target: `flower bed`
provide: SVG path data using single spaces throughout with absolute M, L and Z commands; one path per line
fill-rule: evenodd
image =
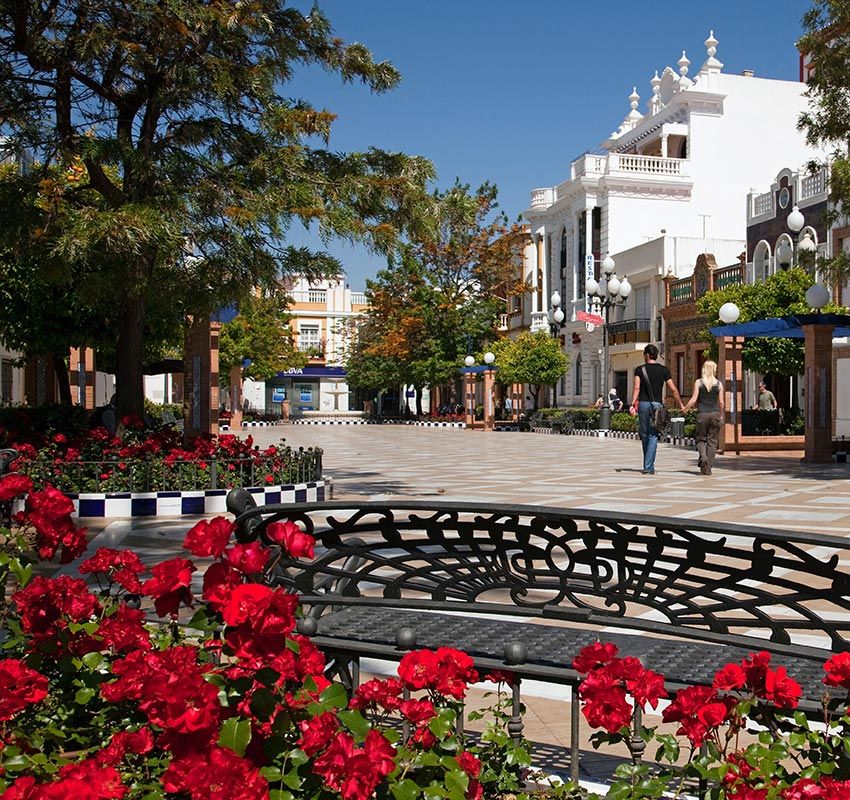
M 22 455 L 10 466 L 32 479 L 36 487 L 51 485 L 68 494 L 223 490 L 238 487 L 284 486 L 316 481 L 321 478 L 321 449 L 294 449 L 281 444 L 261 449 L 254 447 L 252 436 L 241 439 L 232 435 L 198 437 L 184 446 L 177 431 L 147 432 L 138 420 L 126 419 L 123 438 L 114 437 L 102 428 L 75 434 L 55 433 L 48 437 L 32 432 L 22 438 L 15 432 L 6 433 L 6 446 L 16 448 Z
M 271 523 L 261 543 L 231 544 L 233 523 L 222 517 L 200 522 L 188 532 L 183 546 L 197 561 L 180 556 L 147 568 L 133 551 L 101 548 L 79 566 L 96 588 L 75 577 L 32 577 L 35 557 L 69 560 L 82 553 L 86 540 L 69 519 L 69 500 L 51 488 L 38 492 L 20 475 L 0 479 L 0 503 L 30 493 L 14 528 L 2 531 L 0 580 L 12 600 L 1 616 L 6 649 L 0 663 L 0 796 L 5 800 L 164 800 L 289 800 L 304 799 L 484 800 L 523 795 L 530 760 L 525 742 L 511 739 L 508 686 L 516 680 L 510 672 L 485 675 L 499 686 L 479 745 L 457 729 L 464 697 L 480 677 L 470 656 L 450 648 L 411 651 L 401 658 L 397 678 L 368 680 L 351 693 L 324 675 L 325 657 L 309 638 L 297 633 L 298 597 L 261 580 L 269 565 L 314 558 L 314 539 L 293 523 Z M 802 690 L 766 653 L 754 653 L 717 671 L 712 684 L 668 692 L 663 676 L 644 668 L 636 658 L 619 658 L 613 644 L 596 643 L 578 653 L 572 667 L 584 677 L 579 688 L 583 715 L 596 732 L 593 745 L 625 745 L 633 756 L 618 767 L 608 796 L 613 800 L 677 797 L 704 781 L 713 797 L 747 800 L 841 800 L 850 797 L 850 653 L 838 653 L 825 664 L 823 710 L 816 725 L 794 711 Z M 675 729 L 669 734 L 647 726 L 636 709 L 662 709 L 662 719 Z M 554 785 L 547 793 L 562 798 L 588 795 L 578 787 Z M 206 568 L 200 583 L 192 582 L 201 562 Z M 151 625 L 146 610 L 162 621 Z M 643 763 L 644 750 L 656 763 Z

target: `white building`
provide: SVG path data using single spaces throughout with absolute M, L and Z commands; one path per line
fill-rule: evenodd
M 358 405 L 351 399 L 343 365 L 355 318 L 366 310 L 366 293 L 350 291 L 342 275 L 339 279 L 311 282 L 304 278 L 296 278 L 283 286 L 292 300 L 289 310 L 297 348 L 310 354 L 310 361 L 305 367 L 280 373 L 276 378 L 265 382 L 245 380 L 243 391 L 244 402 L 249 409 L 280 413 L 284 399 L 290 403 L 290 412 L 294 417 L 312 413 L 348 412 Z
M 582 155 L 571 164 L 570 174 L 559 185 L 532 190 L 530 207 L 525 213 L 536 245 L 533 252 L 532 330 L 548 327 L 549 297 L 556 289 L 562 296 L 568 320 L 565 339 L 572 366 L 560 389 L 560 404 L 587 404 L 596 398 L 602 386 L 600 371 L 601 331 L 587 332 L 575 313 L 592 310 L 584 289 L 587 277 L 599 277 L 600 261 L 609 253 L 617 263 L 617 275 L 627 275 L 634 289 L 626 308 L 611 312 L 633 339 L 612 348 L 607 385 L 614 385 L 612 373 L 626 374 L 630 392 L 632 369 L 640 363 L 644 343 L 651 340 L 662 349 L 663 333 L 659 312 L 664 296 L 662 278 L 690 276 L 698 253 L 713 252 L 718 264 L 734 263 L 746 248 L 746 215 L 743 210 L 748 190 L 782 162 L 801 163 L 820 154 L 811 149 L 795 125 L 807 103 L 804 83 L 759 78 L 747 71 L 740 75 L 725 74 L 716 55 L 717 41 L 711 34 L 706 41 L 707 57 L 695 76 L 688 76 L 690 62 L 683 51 L 677 71 L 668 66 L 650 80 L 650 95 L 645 112 L 638 111 L 640 98 L 635 89 L 629 98 L 631 108 L 619 128 L 602 144 L 602 150 Z

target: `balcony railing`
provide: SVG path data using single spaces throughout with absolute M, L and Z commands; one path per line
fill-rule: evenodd
M 507 331 L 509 324 L 509 314 L 505 313 L 499 314 L 498 329 L 501 331 Z
M 646 343 L 650 342 L 651 322 L 649 318 L 637 318 L 608 324 L 608 340 L 610 345 L 636 343 Z
M 800 198 L 801 200 L 825 193 L 827 189 L 827 171 L 825 167 L 813 174 L 803 177 L 801 181 Z
M 326 305 L 327 301 L 327 290 L 295 290 L 288 293 L 294 302 L 310 303 Z
M 299 341 L 297 344 L 297 348 L 299 352 L 307 353 L 312 358 L 324 358 L 326 341 L 324 340 L 309 340 L 305 341 Z
M 353 292 L 353 290 L 350 294 L 351 305 L 366 305 L 367 303 L 366 292 Z
M 531 208 L 533 209 L 546 208 L 554 202 L 554 191 L 550 188 L 542 188 L 532 190 L 531 197 Z
M 678 280 L 670 284 L 668 304 L 671 305 L 690 303 L 694 301 L 693 281 L 691 277 Z
M 744 268 L 740 265 L 734 265 L 732 266 L 720 269 L 714 271 L 712 283 L 715 291 L 727 288 L 728 286 L 744 284 Z

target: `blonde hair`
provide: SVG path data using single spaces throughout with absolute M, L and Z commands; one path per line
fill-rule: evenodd
M 711 391 L 718 382 L 716 375 L 717 366 L 715 361 L 708 360 L 704 362 L 702 369 L 702 381 L 707 390 Z

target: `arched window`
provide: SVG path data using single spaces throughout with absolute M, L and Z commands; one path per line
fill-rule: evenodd
M 778 237 L 774 250 L 774 272 L 787 269 L 792 265 L 794 249 L 793 241 L 787 233 L 783 233 Z
M 753 257 L 753 274 L 755 283 L 763 280 L 775 271 L 771 268 L 771 252 L 769 242 L 762 240 L 755 246 Z
M 574 370 L 573 381 L 574 395 L 581 396 L 583 391 L 582 372 L 582 358 L 580 353 L 575 356 L 574 363 Z

